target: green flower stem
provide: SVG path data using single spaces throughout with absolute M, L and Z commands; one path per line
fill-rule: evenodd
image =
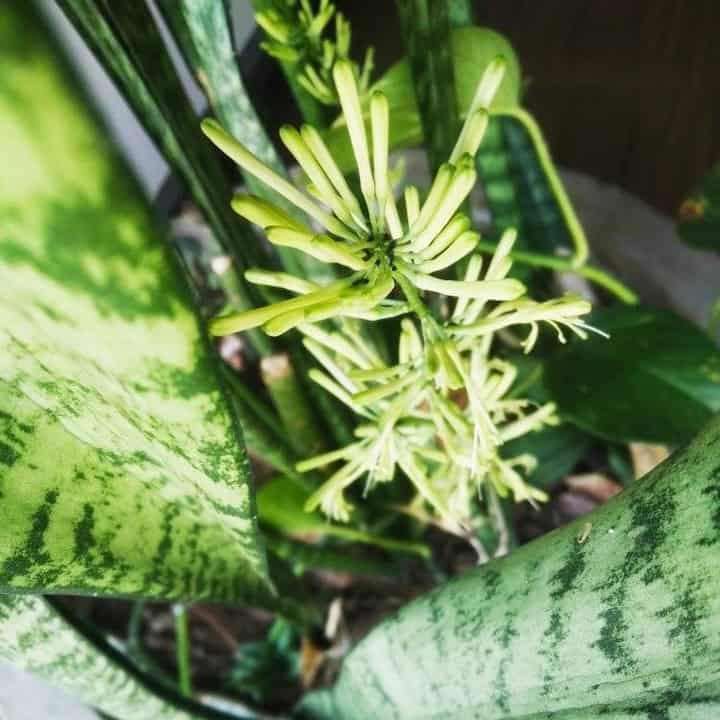
M 191 680 L 190 655 L 190 643 L 187 610 L 186 606 L 181 604 L 176 604 L 172 607 L 175 619 L 176 645 L 176 656 L 178 672 L 178 681 L 181 694 L 185 697 L 189 698 L 193 696 Z
M 540 267 L 566 272 L 574 272 L 586 278 L 605 289 L 626 304 L 633 305 L 639 303 L 639 298 L 633 291 L 611 275 L 602 270 L 588 265 L 576 266 L 575 261 L 556 257 L 520 251 L 513 251 L 508 254 L 512 260 L 533 266 Z M 483 252 L 493 253 L 497 246 L 493 243 L 480 241 L 477 245 L 477 249 Z
M 438 324 L 427 305 L 424 303 L 420 294 L 414 285 L 410 282 L 406 276 L 401 273 L 393 273 L 394 278 L 404 295 L 410 307 L 423 322 L 428 322 L 436 326 L 441 331 Z
M 301 388 L 294 368 L 287 353 L 279 353 L 263 357 L 261 364 L 261 371 L 264 382 L 269 391 L 276 409 L 287 432 L 288 441 L 295 452 L 304 457 L 322 451 L 325 446 L 325 438 L 314 412 Z
M 505 108 L 494 114 L 513 118 L 524 126 L 528 133 L 535 148 L 539 162 L 557 202 L 575 248 L 575 257 L 573 261 L 573 267 L 578 268 L 586 262 L 589 256 L 589 246 L 584 230 L 574 210 L 552 160 L 546 143 L 539 127 L 532 116 L 521 108 Z
M 126 646 L 128 656 L 137 667 L 144 673 L 150 676 L 167 688 L 173 691 L 177 691 L 177 682 L 164 671 L 146 652 L 142 638 L 142 630 L 143 614 L 147 603 L 143 600 L 134 601 L 128 625 Z
M 426 144 L 431 173 L 435 174 L 441 165 L 451 155 L 460 125 L 457 110 L 450 33 L 451 27 L 446 0 L 395 0 L 411 68 L 412 76 Z

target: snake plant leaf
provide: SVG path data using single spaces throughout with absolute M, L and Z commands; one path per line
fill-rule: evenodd
M 0 155 L 4 161 L 0 180 L 0 277 L 0 590 L 86 593 L 164 598 L 265 601 L 273 593 L 257 528 L 248 465 L 238 424 L 219 381 L 217 362 L 188 304 L 183 279 L 124 165 L 116 159 L 96 121 L 73 90 L 63 65 L 26 2 L 0 5 Z
M 228 718 L 219 714 L 194 713 L 189 704 L 185 710 L 173 702 L 166 690 L 166 698 L 148 685 L 131 667 L 120 653 L 105 645 L 101 648 L 66 620 L 64 616 L 47 601 L 37 596 L 0 595 L 0 658 L 34 674 L 92 707 L 118 720 L 191 720 L 202 717 Z
M 464 117 L 471 102 L 478 82 L 484 70 L 491 61 L 499 55 L 503 55 L 507 62 L 505 75 L 491 106 L 494 111 L 503 108 L 515 108 L 519 102 L 521 83 L 521 74 L 519 62 L 513 48 L 503 36 L 487 28 L 468 26 L 451 30 L 452 62 L 454 70 L 455 92 L 460 117 Z M 369 123 L 369 98 L 374 90 L 382 91 L 388 98 L 390 109 L 390 148 L 398 149 L 419 144 L 423 138 L 422 126 L 408 58 L 404 58 L 389 68 L 386 72 L 373 86 L 364 99 L 363 113 Z M 346 129 L 340 118 L 326 134 L 326 140 L 335 160 L 345 173 L 354 170 L 352 151 Z
M 703 177 L 681 205 L 678 211 L 678 232 L 681 238 L 688 244 L 701 249 L 720 251 L 720 162 Z
M 172 29 L 209 101 L 210 107 L 222 124 L 266 165 L 284 176 L 286 171 L 255 110 L 239 71 L 233 45 L 228 6 L 216 0 L 161 0 L 159 6 L 168 24 Z M 322 276 L 320 262 L 290 248 L 277 248 L 283 265 L 292 274 L 302 276 Z M 272 202 L 293 215 L 298 211 L 280 195 L 248 173 L 243 177 L 249 191 Z
M 688 441 L 712 415 L 720 410 L 720 353 L 706 334 L 682 318 L 670 312 L 640 307 L 625 306 L 598 311 L 590 322 L 611 335 L 610 340 L 596 336 L 581 342 L 573 342 L 561 349 L 548 360 L 544 376 L 545 382 L 562 415 L 590 433 L 617 442 L 639 441 L 675 444 Z
M 313 719 L 354 720 L 385 718 L 396 720 L 465 720 L 472 717 L 487 720 L 642 720 L 708 718 L 720 717 L 720 576 L 717 571 L 720 541 L 720 418 L 715 419 L 686 447 L 597 511 L 439 588 L 407 606 L 370 633 L 347 658 L 335 689 L 307 700 L 306 716 Z
M 407 59 L 412 77 L 416 102 L 420 117 L 431 174 L 434 175 L 451 154 L 460 126 L 457 110 L 458 106 L 455 91 L 452 42 L 450 38 L 451 25 L 450 9 L 446 0 L 396 0 L 396 6 L 407 53 Z
M 225 177 L 217 154 L 201 133 L 198 120 L 184 92 L 148 5 L 144 2 L 118 3 L 110 0 L 58 0 L 58 4 L 92 49 L 99 61 L 113 79 L 170 164 L 185 182 L 193 197 L 204 213 L 218 240 L 228 253 L 235 257 L 239 267 L 257 264 L 261 256 L 260 247 L 251 228 L 232 212 L 229 206 L 232 190 Z M 250 302 L 250 295 L 244 300 L 247 306 Z

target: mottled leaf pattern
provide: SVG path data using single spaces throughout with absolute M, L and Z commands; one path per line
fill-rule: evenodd
M 0 94 L 0 218 L 0 470 L 0 588 L 22 591 L 60 591 L 170 598 L 213 598 L 219 600 L 261 600 L 271 594 L 263 550 L 259 544 L 247 463 L 238 426 L 220 387 L 214 359 L 187 304 L 183 282 L 124 167 L 116 159 L 89 112 L 71 91 L 61 63 L 41 33 L 27 30 L 41 27 L 34 15 L 15 2 L 0 9 L 0 40 L 3 90 Z
M 57 0 L 59 4 L 77 29 L 84 37 L 157 143 L 166 158 L 186 183 L 193 197 L 205 214 L 218 240 L 240 263 L 255 264 L 259 257 L 259 246 L 251 229 L 232 212 L 229 205 L 232 190 L 224 177 L 217 153 L 200 132 L 199 123 L 183 91 L 153 18 L 144 2 L 118 3 L 107 0 Z
M 180 709 L 145 687 L 142 681 L 128 670 L 106 651 L 102 652 L 68 623 L 43 598 L 31 596 L 0 596 L 0 658 L 33 673 L 53 685 L 64 690 L 88 705 L 98 709 L 118 720 L 191 720 L 198 716 Z
M 597 511 L 510 554 L 441 587 L 409 605 L 370 633 L 347 658 L 335 689 L 308 699 L 306 717 L 316 719 L 458 720 L 477 718 L 484 720 L 586 720 L 593 717 L 614 720 L 707 719 L 720 716 L 720 577 L 717 571 L 720 548 L 720 419 L 716 419 L 688 446 Z

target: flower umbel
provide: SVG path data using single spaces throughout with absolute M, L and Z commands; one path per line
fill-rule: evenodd
M 529 353 L 537 341 L 540 323 L 548 323 L 565 343 L 564 329 L 582 337 L 593 329 L 581 320 L 591 307 L 583 298 L 569 295 L 541 302 L 529 298 L 524 284 L 509 276 L 515 231 L 507 230 L 487 260 L 478 250 L 479 237 L 461 208 L 476 183 L 474 159 L 488 123 L 488 107 L 502 79 L 505 65 L 499 57 L 484 71 L 452 154 L 436 175 L 423 202 L 417 187 L 406 187 L 400 213 L 388 174 L 389 112 L 387 97 L 376 91 L 369 100 L 369 129 L 363 119 L 355 69 L 347 59 L 334 63 L 332 74 L 355 160 L 361 195 L 356 197 L 315 128 L 283 126 L 280 137 L 308 179 L 307 194 L 263 164 L 213 120 L 203 122 L 204 134 L 244 169 L 272 188 L 300 211 L 296 217 L 262 199 L 247 195 L 235 197 L 232 208 L 247 220 L 263 228 L 270 244 L 290 247 L 345 270 L 326 285 L 290 274 L 255 268 L 244 273 L 248 282 L 286 291 L 292 296 L 264 307 L 217 317 L 210 328 L 217 336 L 260 327 L 271 336 L 299 328 L 306 348 L 322 367 L 310 371 L 310 378 L 347 406 L 361 419 L 351 445 L 299 462 L 299 472 L 339 465 L 307 502 L 308 510 L 318 507 L 335 520 L 348 521 L 352 508 L 344 492 L 362 478 L 367 492 L 378 483 L 391 481 L 400 469 L 416 489 L 419 503 L 430 506 L 446 527 L 466 536 L 475 499 L 484 491 L 535 502 L 545 495 L 524 481 L 535 460 L 527 454 L 508 459 L 500 454 L 502 443 L 557 422 L 553 404 L 538 405 L 509 395 L 517 374 L 515 366 L 492 355 L 493 341 L 521 325 L 530 328 L 521 345 Z M 394 364 L 385 362 L 363 332 L 363 322 L 404 315 Z M 447 314 L 441 319 L 424 300 L 426 291 L 443 296 Z M 466 268 L 460 280 L 439 275 L 464 260 Z
M 356 79 L 350 62 L 342 60 L 334 64 L 333 75 L 355 157 L 362 198 L 355 197 L 318 132 L 310 126 L 281 128 L 281 138 L 307 176 L 310 197 L 266 166 L 213 120 L 203 121 L 203 131 L 223 152 L 306 214 L 321 229 L 320 233 L 268 202 L 252 196 L 240 196 L 232 202 L 236 212 L 264 229 L 271 244 L 294 248 L 320 260 L 345 267 L 352 273 L 324 287 L 283 274 L 252 269 L 246 273 L 247 280 L 293 292 L 296 297 L 261 308 L 217 318 L 210 327 L 214 334 L 223 335 L 260 326 L 270 335 L 278 335 L 299 325 L 340 317 L 376 319 L 407 313 L 414 298 L 408 297 L 408 287 L 479 302 L 516 300 L 524 293 L 524 286 L 515 279 L 446 280 L 434 276 L 472 253 L 480 236 L 470 229 L 470 221 L 459 210 L 477 181 L 473 161 L 487 124 L 487 107 L 502 77 L 503 64 L 500 59 L 490 65 L 480 83 L 476 97 L 449 161 L 439 169 L 423 204 L 415 187 L 405 189 L 405 213 L 399 213 L 388 174 L 389 107 L 385 95 L 374 92 L 370 102 L 370 137 L 363 122 Z M 405 293 L 404 300 L 389 297 L 398 284 Z

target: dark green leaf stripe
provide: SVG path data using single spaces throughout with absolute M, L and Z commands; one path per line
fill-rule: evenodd
M 240 267 L 244 264 L 257 264 L 259 257 L 259 247 L 249 226 L 241 221 L 230 209 L 231 188 L 225 179 L 217 155 L 200 131 L 198 121 L 185 95 L 152 16 L 145 2 L 118 3 L 107 0 L 57 0 L 59 4 L 77 29 L 84 37 L 156 142 L 168 161 L 178 172 L 206 216 L 218 240 L 236 259 Z M 269 347 L 267 340 L 257 340 L 261 347 Z M 245 300 L 246 305 L 250 303 L 251 293 Z M 243 279 L 242 287 L 247 293 L 247 287 Z
M 491 118 L 476 158 L 476 163 L 486 201 L 491 214 L 493 229 L 498 236 L 507 228 L 515 228 L 519 233 L 518 247 L 528 247 L 528 238 L 525 232 L 523 207 L 520 203 L 520 190 L 514 170 L 514 158 L 510 153 L 504 137 L 503 126 L 505 119 L 496 116 Z M 531 207 L 528 219 L 532 222 L 536 216 L 535 207 Z
M 2 281 L 0 285 L 0 588 L 24 591 L 64 591 L 153 597 L 261 600 L 270 594 L 263 549 L 259 544 L 247 462 L 239 430 L 218 382 L 214 359 L 185 300 L 185 287 L 125 168 L 115 159 L 101 131 L 73 93 L 38 23 L 33 25 L 14 2 L 0 9 L 1 87 L 0 97 L 0 196 Z
M 544 170 L 539 162 L 536 149 L 524 125 L 514 117 L 504 116 L 494 119 L 502 134 L 502 142 L 506 149 L 513 190 L 522 219 L 523 240 L 526 247 L 553 254 L 559 247 L 571 251 L 572 243 L 566 223 Z M 498 220 L 502 222 L 504 213 L 498 213 Z M 493 215 L 494 222 L 497 215 Z
M 431 174 L 435 173 L 442 163 L 447 162 L 454 145 L 459 127 L 455 90 L 452 45 L 450 38 L 450 23 L 447 0 L 395 0 L 404 38 L 430 166 Z
M 412 720 L 521 719 L 692 720 L 720 717 L 720 431 L 720 418 L 716 418 L 693 442 L 599 510 L 417 600 L 375 629 L 349 656 L 334 690 L 307 701 L 308 718 Z
M 448 10 L 448 14 L 450 22 L 453 27 L 461 27 L 473 24 L 473 4 L 472 0 L 447 0 Z

